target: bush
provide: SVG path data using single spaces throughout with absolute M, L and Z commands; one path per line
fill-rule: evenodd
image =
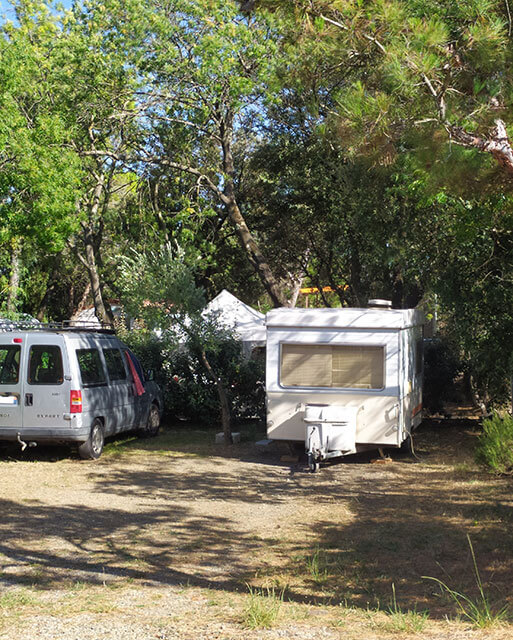
M 490 418 L 483 421 L 483 431 L 479 438 L 479 442 L 476 451 L 476 460 L 484 464 L 497 474 L 513 473 L 513 416 L 507 416 L 503 418 L 496 414 Z
M 197 353 L 183 345 L 179 347 L 145 329 L 129 330 L 120 327 L 117 334 L 133 351 L 139 359 L 145 371 L 152 369 L 155 373 L 155 379 L 163 391 L 165 415 L 173 418 L 208 424 L 217 423 L 220 418 L 219 402 L 214 382 L 207 375 Z M 220 343 L 215 353 L 207 352 L 207 356 L 215 370 L 221 372 L 229 398 L 233 419 L 257 418 L 263 419 L 265 412 L 264 362 L 252 359 L 248 360 L 243 357 L 241 343 L 236 340 L 228 338 Z
M 210 424 L 219 420 L 219 403 L 214 383 L 206 374 L 197 354 L 184 346 L 168 353 L 164 366 L 166 372 L 168 409 L 170 414 L 177 418 Z M 229 398 L 233 419 L 251 418 L 263 418 L 265 405 L 264 368 L 261 362 L 254 360 L 244 360 L 240 343 L 235 340 L 224 340 L 215 353 L 207 353 L 208 358 L 215 370 L 221 372 Z

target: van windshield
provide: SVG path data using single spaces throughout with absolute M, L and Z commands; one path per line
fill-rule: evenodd
M 0 384 L 17 384 L 19 379 L 19 369 L 21 348 L 17 345 L 0 345 Z

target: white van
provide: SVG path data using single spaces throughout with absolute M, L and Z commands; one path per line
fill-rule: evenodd
M 409 437 L 422 418 L 422 358 L 423 314 L 417 310 L 400 310 L 389 308 L 387 301 L 375 301 L 376 308 L 306 309 L 274 309 L 266 315 L 267 335 L 266 393 L 267 401 L 267 435 L 271 440 L 304 441 L 310 467 L 314 472 L 323 459 L 350 454 L 369 448 L 400 447 Z
M 95 329 L 90 331 L 68 327 L 52 329 L 36 326 L 26 330 L 11 325 L 0 331 L 0 440 L 17 441 L 25 448 L 27 444 L 56 443 L 77 444 L 79 455 L 85 459 L 98 459 L 102 453 L 105 437 L 126 431 L 136 430 L 143 435 L 153 436 L 158 433 L 163 406 L 160 390 L 152 380 L 146 380 L 141 366 L 134 354 L 117 338 L 112 330 Z

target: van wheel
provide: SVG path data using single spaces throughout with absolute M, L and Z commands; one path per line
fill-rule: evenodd
M 158 407 L 156 404 L 152 404 L 150 408 L 146 424 L 144 428 L 140 432 L 141 437 L 154 437 L 158 434 L 160 427 L 160 416 Z
M 92 426 L 88 440 L 81 444 L 78 448 L 79 456 L 83 459 L 94 460 L 99 458 L 102 453 L 104 445 L 104 432 L 102 423 L 99 419 L 95 419 Z

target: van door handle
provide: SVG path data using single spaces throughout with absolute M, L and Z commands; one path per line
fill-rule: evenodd
M 26 393 L 25 396 L 25 405 L 28 406 L 33 406 L 33 394 L 31 393 Z

